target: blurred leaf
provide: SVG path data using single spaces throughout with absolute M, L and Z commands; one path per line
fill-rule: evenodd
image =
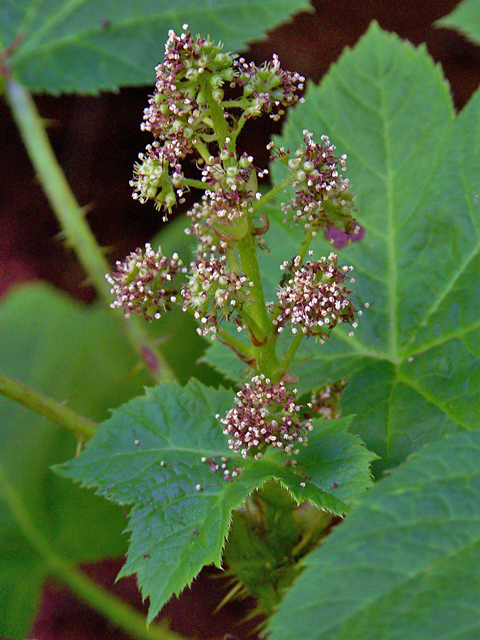
M 117 324 L 107 311 L 84 307 L 44 285 L 34 285 L 15 290 L 0 304 L 0 371 L 32 386 L 96 420 L 105 418 L 109 407 L 116 406 L 141 391 L 148 378 L 144 375 L 130 376 L 136 361 Z M 5 397 L 0 397 L 1 462 L 36 524 L 60 554 L 74 561 L 92 561 L 105 556 L 117 556 L 124 553 L 126 542 L 121 533 L 125 525 L 125 518 L 120 509 L 74 486 L 69 482 L 54 475 L 49 469 L 49 465 L 73 457 L 76 445 L 73 436 Z M 8 509 L 0 496 L 0 635 L 25 637 L 36 606 L 37 593 L 45 577 L 45 561 L 27 545 Z
M 97 488 L 100 494 L 123 505 L 131 505 L 129 529 L 132 533 L 127 562 L 120 575 L 136 573 L 143 595 L 150 598 L 149 620 L 153 619 L 172 594 L 177 594 L 192 581 L 204 565 L 212 563 L 219 565 L 233 510 L 239 508 L 249 494 L 270 479 L 280 480 L 298 502 L 308 500 L 319 507 L 341 515 L 348 509 L 344 501 L 349 501 L 371 484 L 369 466 L 372 456 L 357 438 L 346 432 L 349 420 L 335 422 L 317 421 L 307 446 L 296 457 L 297 466 L 286 466 L 288 459 L 283 451 L 269 450 L 261 460 L 245 459 L 230 450 L 217 414 L 223 415 L 233 406 L 233 392 L 223 389 L 210 389 L 192 380 L 184 389 L 172 383 L 148 389 L 144 397 L 136 398 L 113 412 L 79 457 L 61 466 L 58 471 L 86 485 Z M 225 477 L 222 463 L 230 471 L 229 480 Z
M 477 0 L 462 0 L 451 13 L 435 22 L 435 26 L 454 29 L 464 35 L 475 44 L 480 45 L 480 6 Z
M 324 545 L 305 558 L 306 569 L 281 604 L 270 625 L 273 640 L 370 640 L 374 639 L 471 640 L 478 638 L 480 617 L 478 557 L 480 552 L 480 432 L 457 434 L 425 448 L 362 497 L 359 507 L 329 536 Z
M 383 458 L 381 468 L 394 467 L 424 443 L 438 439 L 442 434 L 469 427 L 478 418 L 480 394 L 480 201 L 480 95 L 479 91 L 460 115 L 455 117 L 446 81 L 423 47 L 417 49 L 374 24 L 353 50 L 347 50 L 318 87 L 309 87 L 304 104 L 292 111 L 283 138 L 276 143 L 296 149 L 305 128 L 311 129 L 316 140 L 326 133 L 338 148 L 337 154 L 348 153 L 347 174 L 358 197 L 358 220 L 365 230 L 365 238 L 339 251 L 341 264 L 354 265 L 358 305 L 369 302 L 353 338 L 347 337 L 348 328 L 338 327 L 324 346 L 306 339 L 289 373 L 298 378 L 301 392 L 348 375 L 350 381 L 343 396 L 343 411 L 358 415 L 355 428 L 368 447 Z M 267 273 L 271 282 L 278 282 L 279 251 L 295 251 L 290 229 L 277 218 Z M 333 248 L 320 237 L 313 247 L 317 256 L 328 254 Z M 279 167 L 273 166 L 274 180 L 281 178 Z
M 65 0 L 15 0 L 0 0 L 0 42 L 3 49 L 19 38 L 19 46 L 9 60 L 9 66 L 18 78 L 32 91 L 56 94 L 64 92 L 94 93 L 126 86 L 153 85 L 156 66 L 163 58 L 169 28 L 181 32 L 183 23 L 188 23 L 193 34 L 210 35 L 212 40 L 223 40 L 227 51 L 244 49 L 247 42 L 263 37 L 265 32 L 298 11 L 311 9 L 307 0 L 205 0 L 177 0 L 174 4 L 169 0 L 110 1 L 106 0 L 85 0 L 73 3 Z

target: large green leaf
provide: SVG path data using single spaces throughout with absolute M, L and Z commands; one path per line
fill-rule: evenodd
M 18 47 L 10 59 L 9 65 L 17 77 L 31 90 L 52 93 L 70 92 L 95 93 L 101 90 L 114 90 L 123 86 L 152 85 L 154 78 L 154 67 L 163 59 L 164 47 L 169 28 L 181 31 L 183 23 L 188 23 L 192 31 L 224 42 L 227 50 L 244 49 L 247 42 L 261 38 L 267 29 L 288 18 L 296 11 L 311 9 L 307 0 L 177 0 L 173 3 L 169 0 L 121 0 L 112 3 L 108 0 L 78 0 L 74 2 L 62 0 L 0 0 L 0 48 L 6 47 L 16 40 Z
M 307 500 L 338 515 L 348 510 L 346 502 L 363 492 L 370 483 L 369 466 L 372 456 L 357 438 L 346 432 L 349 421 L 317 421 L 307 446 L 296 456 L 297 466 L 287 466 L 285 452 L 269 451 L 262 460 L 244 459 L 230 450 L 216 414 L 224 415 L 233 404 L 233 392 L 224 389 L 214 390 L 192 380 L 186 387 L 170 384 L 148 389 L 144 397 L 134 399 L 113 413 L 78 458 L 61 466 L 59 472 L 98 490 L 100 494 L 123 505 L 131 505 L 129 528 L 131 535 L 128 559 L 121 576 L 136 572 L 143 595 L 150 598 L 149 620 L 153 619 L 173 593 L 178 594 L 199 572 L 204 565 L 214 563 L 219 566 L 232 511 L 240 506 L 252 491 L 271 479 L 280 481 L 298 502 Z M 242 470 L 227 482 L 221 467 L 223 461 L 229 471 Z
M 451 13 L 436 22 L 437 26 L 455 29 L 464 35 L 477 45 L 480 44 L 480 7 L 477 0 L 462 0 Z
M 455 434 L 425 448 L 364 496 L 359 507 L 333 532 L 324 545 L 305 558 L 307 568 L 284 600 L 271 622 L 272 640 L 414 640 L 477 640 L 480 632 L 480 575 L 477 567 L 480 550 L 480 432 Z
M 137 361 L 108 311 L 84 308 L 46 286 L 35 285 L 21 288 L 4 299 L 0 307 L 0 371 L 31 385 L 60 401 L 68 401 L 69 406 L 96 420 L 105 418 L 109 407 L 117 405 L 140 392 L 147 379 L 144 375 L 129 377 Z M 46 420 L 5 398 L 0 396 L 1 465 L 39 531 L 50 541 L 57 553 L 69 560 L 90 561 L 103 557 L 122 555 L 125 550 L 125 540 L 120 536 L 126 520 L 120 509 L 84 491 L 52 473 L 48 466 L 72 457 L 75 452 L 75 441 L 71 434 L 57 428 Z M 46 560 L 37 549 L 30 548 L 15 518 L 2 500 L 3 487 L 0 490 L 0 634 L 11 637 L 25 637 L 37 604 L 37 596 L 47 569 Z
M 479 411 L 480 382 L 480 207 L 478 196 L 480 189 L 480 95 L 479 91 L 460 115 L 455 117 L 446 81 L 423 47 L 418 49 L 373 25 L 353 50 L 347 50 L 318 87 L 309 87 L 305 102 L 293 111 L 280 144 L 295 149 L 301 139 L 301 129 L 310 128 L 317 140 L 325 132 L 337 146 L 338 154 L 347 153 L 348 175 L 358 196 L 358 218 L 365 231 L 365 238 L 340 251 L 340 262 L 354 266 L 358 304 L 370 303 L 353 338 L 338 327 L 324 346 L 305 339 L 290 374 L 299 377 L 298 388 L 303 391 L 343 376 L 351 378 L 343 397 L 344 412 L 357 414 L 356 429 L 369 448 L 382 457 L 381 467 L 393 467 L 424 443 L 474 423 Z M 280 254 L 296 250 L 289 227 L 277 221 L 267 277 L 278 284 Z M 314 248 L 317 256 L 333 250 L 329 244 L 319 239 Z M 275 180 L 282 176 L 274 165 Z

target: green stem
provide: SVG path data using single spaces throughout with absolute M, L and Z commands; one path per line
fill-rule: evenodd
M 284 179 L 280 183 L 265 194 L 260 200 L 256 201 L 253 205 L 253 213 L 257 212 L 264 205 L 282 191 L 294 181 L 295 177 L 295 173 L 292 173 Z
M 241 266 L 239 262 L 236 254 L 234 250 L 230 248 L 226 248 L 226 254 L 229 266 L 232 270 L 233 271 L 239 274 L 241 273 Z
M 273 381 L 276 382 L 282 380 L 288 369 L 290 365 L 292 360 L 299 348 L 304 337 L 303 332 L 299 331 L 295 336 L 292 341 L 289 347 L 283 357 L 278 368 L 273 377 Z
M 244 344 L 234 336 L 230 333 L 220 327 L 217 330 L 217 334 L 219 339 L 226 343 L 238 354 L 247 362 L 251 361 L 253 357 L 252 351 L 248 346 Z
M 0 496 L 4 499 L 23 535 L 31 546 L 37 551 L 51 571 L 77 595 L 94 609 L 107 617 L 109 621 L 116 625 L 126 632 L 141 640 L 183 640 L 180 636 L 163 626 L 158 625 L 147 627 L 145 617 L 136 611 L 132 607 L 97 584 L 78 569 L 74 563 L 57 553 L 33 522 L 17 491 L 10 482 L 4 470 L 0 465 Z
M 259 371 L 270 377 L 279 365 L 275 351 L 276 339 L 275 331 L 268 314 L 266 307 L 256 251 L 255 239 L 251 229 L 237 244 L 238 251 L 240 256 L 242 271 L 253 284 L 249 289 L 250 294 L 245 305 L 245 310 L 253 319 L 261 331 L 261 335 L 256 333 L 256 327 L 250 326 L 250 330 L 254 333 L 255 339 L 252 344 L 252 351 L 255 357 Z M 251 220 L 249 225 L 253 227 Z
M 60 426 L 72 431 L 77 437 L 83 441 L 89 440 L 96 432 L 98 425 L 93 421 L 77 413 L 65 405 L 54 400 L 20 382 L 0 373 L 0 393 L 11 399 L 48 418 Z
M 254 236 L 249 232 L 237 243 L 241 263 L 242 271 L 253 284 L 249 289 L 250 294 L 245 306 L 247 311 L 253 318 L 264 334 L 256 337 L 261 340 L 271 331 L 271 324 L 267 312 L 265 303 L 263 290 L 257 257 Z
M 100 296 L 109 306 L 112 300 L 110 286 L 104 277 L 111 269 L 85 219 L 83 209 L 78 205 L 52 149 L 42 121 L 30 93 L 17 81 L 10 78 L 6 84 L 6 93 L 13 115 L 21 133 L 25 145 L 40 182 L 66 235 L 68 243 L 72 246 Z M 131 318 L 127 323 L 122 310 L 112 310 L 121 324 L 127 337 L 135 350 L 143 360 L 154 380 L 159 381 L 174 380 L 175 376 L 172 370 L 142 326 L 139 318 Z
M 211 85 L 206 80 L 201 87 L 207 100 L 211 118 L 213 123 L 213 128 L 217 138 L 219 148 L 222 149 L 226 139 L 229 135 L 229 126 L 224 114 L 223 109 L 218 102 L 216 102 L 213 98 Z
M 209 151 L 207 146 L 202 142 L 201 141 L 197 141 L 194 145 L 194 147 L 200 155 L 207 164 L 211 155 Z M 205 188 L 204 182 L 203 184 L 202 182 L 203 188 Z
M 186 178 L 183 181 L 184 184 L 192 188 L 195 188 L 205 190 L 209 187 L 208 186 L 207 184 L 198 180 Z
M 316 233 L 317 229 L 308 229 L 305 233 L 305 235 L 300 247 L 297 255 L 300 256 L 301 260 L 303 261 L 306 255 L 311 242 L 314 236 L 314 233 Z

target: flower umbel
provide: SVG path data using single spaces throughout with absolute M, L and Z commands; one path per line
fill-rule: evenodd
M 305 337 L 313 336 L 323 344 L 337 324 L 348 323 L 355 330 L 360 313 L 351 298 L 351 267 L 338 265 L 335 253 L 317 260 L 304 258 L 318 231 L 336 228 L 350 238 L 358 229 L 350 184 L 343 174 L 346 168 L 346 155 L 336 156 L 335 147 L 325 135 L 316 143 L 308 130 L 303 130 L 303 143 L 294 153 L 269 143 L 270 156 L 289 169 L 281 181 L 268 191 L 257 184 L 269 171 L 256 166 L 252 154 L 238 152 L 237 141 L 247 121 L 264 113 L 277 121 L 288 107 L 303 99 L 298 94 L 304 89 L 304 77 L 282 69 L 277 55 L 260 66 L 221 50 L 223 45 L 191 34 L 186 24 L 180 36 L 170 30 L 163 62 L 157 66 L 154 95 L 150 97 L 141 128 L 154 138 L 136 162 L 133 181 L 134 197 L 142 203 L 149 199 L 168 214 L 191 188 L 201 193 L 187 214 L 187 234 L 195 236 L 196 246 L 190 264 L 184 268 L 176 253 L 171 260 L 147 246 L 144 253 L 137 248 L 108 279 L 117 298 L 112 306 L 123 307 L 128 316 L 134 311 L 148 319 L 157 318 L 175 302 L 198 321 L 197 333 L 225 344 L 257 375 L 237 393 L 234 406 L 221 421 L 231 449 L 243 456 L 261 457 L 269 445 L 296 454 L 298 445 L 307 443 L 306 434 L 313 428 L 308 416 L 296 403 L 296 391 L 288 387 L 289 369 Z M 285 271 L 273 302 L 267 302 L 259 251 L 269 252 L 268 234 L 275 214 L 265 207 L 283 191 L 287 199 L 280 207 L 284 218 L 303 227 L 304 233 L 296 257 L 287 256 L 280 268 Z M 184 171 L 183 161 L 187 157 L 195 163 L 197 176 Z M 175 286 L 174 279 L 181 270 L 184 284 Z M 284 335 L 279 349 L 280 336 L 287 326 L 293 335 Z M 313 401 L 308 405 L 312 412 L 316 405 Z M 246 328 L 244 336 L 235 335 Z
M 177 254 L 170 259 L 162 255 L 160 246 L 156 253 L 149 244 L 145 244 L 145 253 L 139 248 L 128 256 L 123 262 L 117 260 L 116 271 L 111 275 L 107 274 L 106 278 L 112 286 L 112 293 L 116 295 L 116 300 L 111 304 L 112 308 L 118 307 L 124 309 L 127 318 L 134 311 L 148 320 L 161 318 L 161 311 L 170 309 L 171 303 L 176 301 L 177 292 L 173 283 L 173 278 L 179 273 L 182 263 Z
M 205 336 L 210 335 L 214 338 L 221 320 L 232 318 L 238 330 L 244 329 L 244 324 L 238 314 L 249 292 L 247 288 L 250 284 L 246 276 L 237 274 L 226 267 L 226 260 L 224 256 L 220 258 L 212 257 L 208 259 L 201 259 L 190 264 L 190 274 L 187 283 L 182 287 L 181 294 L 184 301 L 183 310 L 193 309 L 195 318 L 203 325 L 197 329 L 197 334 Z
M 288 204 L 283 203 L 281 207 L 284 214 L 288 216 L 292 215 L 293 221 L 303 223 L 305 228 L 324 229 L 330 225 L 345 230 L 349 235 L 353 234 L 357 226 L 356 219 L 351 215 L 354 207 L 354 194 L 349 191 L 349 180 L 342 177 L 341 172 L 346 171 L 346 154 L 338 158 L 334 155 L 335 147 L 326 135 L 321 136 L 321 143 L 317 143 L 312 140 L 313 134 L 307 130 L 303 130 L 304 145 L 295 151 L 295 157 L 288 159 L 288 152 L 283 149 L 275 149 L 273 142 L 267 145 L 268 150 L 277 152 L 272 155 L 271 160 L 279 159 L 288 165 L 289 169 L 295 173 L 295 178 L 291 186 L 295 191 L 295 195 Z
M 246 457 L 251 448 L 254 452 L 254 458 L 260 458 L 268 445 L 282 449 L 287 453 L 299 453 L 295 446 L 299 444 L 307 445 L 306 433 L 314 428 L 309 420 L 302 421 L 299 416 L 300 407 L 296 403 L 295 397 L 296 391 L 288 389 L 283 382 L 274 384 L 262 374 L 253 377 L 251 384 L 245 384 L 235 398 L 236 407 L 232 408 L 220 421 L 224 427 L 224 434 L 230 435 L 229 446 L 234 452 L 241 452 L 242 456 Z
M 277 291 L 278 303 L 271 306 L 271 311 L 277 314 L 273 322 L 277 327 L 277 331 L 281 332 L 285 324 L 290 324 L 292 333 L 296 334 L 299 328 L 306 336 L 317 336 L 323 344 L 337 323 L 348 322 L 354 328 L 358 327 L 355 316 L 356 308 L 348 296 L 353 292 L 346 287 L 345 282 L 349 273 L 354 267 L 337 266 L 337 256 L 331 252 L 328 258 L 324 257 L 315 262 L 309 261 L 303 265 L 299 255 L 291 263 L 285 262 L 281 265 L 281 270 L 287 270 L 292 277 L 287 277 L 285 284 Z M 354 278 L 350 278 L 350 282 L 354 282 Z
M 281 69 L 278 56 L 258 67 L 231 53 L 223 53 L 223 43 L 215 44 L 198 36 L 192 37 L 187 25 L 183 25 L 184 32 L 178 35 L 172 30 L 166 44 L 164 62 L 157 66 L 155 90 L 144 113 L 142 130 L 150 132 L 155 140 L 139 156 L 134 168 L 134 177 L 130 183 L 134 190 L 133 197 L 143 203 L 152 198 L 158 208 L 170 211 L 177 202 L 184 202 L 184 193 L 193 184 L 183 176 L 182 159 L 194 153 L 200 164 L 210 164 L 210 148 L 213 141 L 218 143 L 221 159 L 228 178 L 238 177 L 238 185 L 247 174 L 248 163 L 241 167 L 244 157 L 235 168 L 235 141 L 247 119 L 267 113 L 276 120 L 284 113 L 284 108 L 302 99 L 296 93 L 303 88 L 304 78 L 298 74 Z M 222 211 L 231 204 L 238 209 L 239 203 L 232 189 L 223 181 L 222 188 L 226 197 L 222 198 L 218 189 L 213 189 L 218 202 L 217 211 Z M 232 89 L 239 88 L 243 94 L 232 100 L 225 100 L 223 87 L 227 81 Z M 230 151 L 233 160 L 221 156 L 226 152 L 225 145 L 231 142 Z
M 278 56 L 274 53 L 272 60 L 258 67 L 253 63 L 246 63 L 243 58 L 234 61 L 233 66 L 237 76 L 231 86 L 243 86 L 243 94 L 251 103 L 246 111 L 247 117 L 254 117 L 268 112 L 273 120 L 278 120 L 285 112 L 284 107 L 293 105 L 297 101 L 304 101 L 296 93 L 304 88 L 305 78 L 296 72 L 290 72 L 281 69 Z

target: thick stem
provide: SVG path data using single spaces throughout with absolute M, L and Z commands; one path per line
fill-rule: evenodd
M 276 341 L 276 335 L 266 307 L 256 251 L 255 239 L 252 233 L 253 228 L 236 244 L 240 256 L 242 271 L 253 284 L 249 289 L 250 294 L 245 307 L 246 312 L 253 318 L 261 333 L 257 334 L 258 328 L 249 327 L 255 337 L 252 341 L 252 351 L 257 362 L 258 371 L 263 373 L 268 377 L 272 376 L 279 364 L 275 351 Z M 253 223 L 249 225 L 253 227 Z
M 79 570 L 74 563 L 57 553 L 43 534 L 32 520 L 18 492 L 11 483 L 2 466 L 0 466 L 0 496 L 6 503 L 21 532 L 30 545 L 41 557 L 51 572 L 69 587 L 76 594 L 95 610 L 106 616 L 109 621 L 119 627 L 127 633 L 141 640 L 182 640 L 182 637 L 163 626 L 153 625 L 147 628 L 145 616 L 135 611 L 132 607 L 104 589 Z
M 64 174 L 55 156 L 36 106 L 29 92 L 14 79 L 8 79 L 6 86 L 6 93 L 13 115 L 21 133 L 25 145 L 40 182 L 65 233 L 68 243 L 72 246 L 101 298 L 110 306 L 112 299 L 110 287 L 104 276 L 111 270 L 85 219 L 84 212 L 77 202 L 68 184 Z M 159 381 L 175 380 L 175 374 L 144 329 L 138 318 L 132 318 L 127 322 L 121 310 L 112 310 L 115 314 L 132 346 L 142 359 L 154 380 Z
M 60 426 L 65 428 L 73 432 L 77 438 L 85 442 L 89 440 L 96 432 L 98 425 L 93 421 L 77 413 L 65 405 L 58 402 L 27 386 L 20 382 L 0 373 L 0 393 L 13 400 L 48 418 Z

